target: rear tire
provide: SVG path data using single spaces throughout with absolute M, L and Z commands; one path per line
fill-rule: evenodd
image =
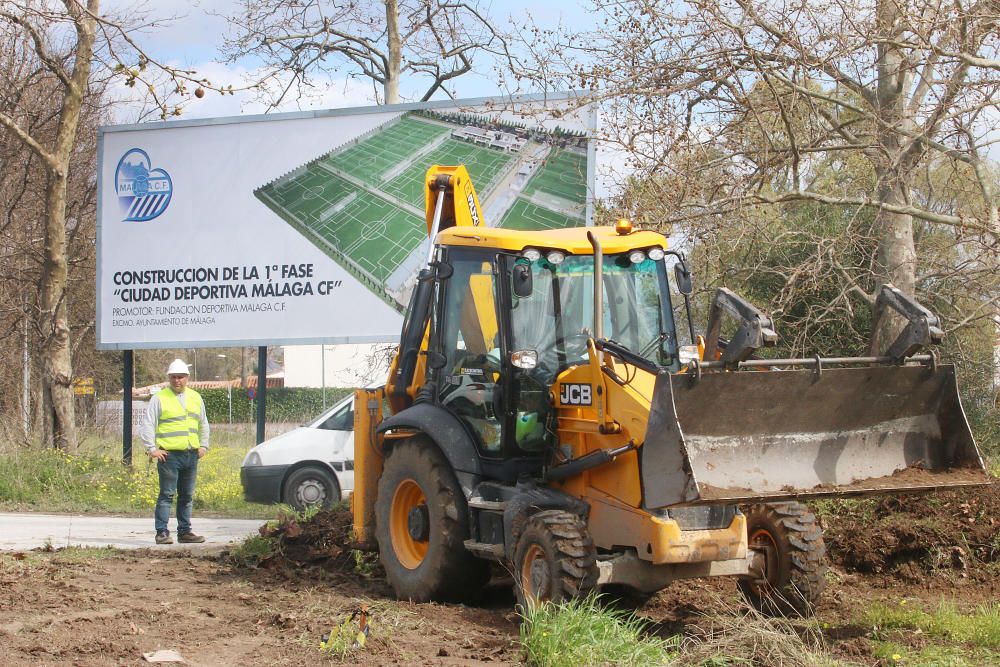
M 469 536 L 469 515 L 466 499 L 448 462 L 434 443 L 422 438 L 414 438 L 396 445 L 388 456 L 378 487 L 376 506 L 376 538 L 379 545 L 380 559 L 397 597 L 417 602 L 468 598 L 479 592 L 489 579 L 489 563 L 470 554 L 463 544 Z
M 762 549 L 766 554 L 763 579 L 749 577 L 741 578 L 738 582 L 740 589 L 750 604 L 764 614 L 787 616 L 811 616 L 825 586 L 825 548 L 820 527 L 814 514 L 803 504 L 796 502 L 753 505 L 747 514 L 748 546 Z
M 322 509 L 328 509 L 341 499 L 339 485 L 331 473 L 318 467 L 309 466 L 294 470 L 285 481 L 283 488 L 283 502 L 300 511 L 312 506 L 318 506 Z
M 574 514 L 561 510 L 546 510 L 530 516 L 518 539 L 514 559 L 515 590 L 519 606 L 524 612 L 545 602 L 560 603 L 585 596 L 597 587 L 598 575 L 596 550 L 584 521 Z

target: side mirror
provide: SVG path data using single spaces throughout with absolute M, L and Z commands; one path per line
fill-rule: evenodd
M 689 296 L 693 293 L 692 278 L 691 273 L 687 269 L 683 262 L 678 261 L 674 266 L 675 280 L 678 292 L 685 296 Z
M 531 295 L 533 288 L 533 278 L 530 264 L 518 262 L 514 264 L 512 271 L 512 288 L 513 294 L 519 298 L 526 298 Z

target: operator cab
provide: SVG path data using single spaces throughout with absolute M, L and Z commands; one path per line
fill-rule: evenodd
M 532 233 L 495 229 L 477 229 L 475 238 L 459 228 L 441 232 L 435 254 L 437 279 L 423 288 L 437 291 L 436 298 L 428 298 L 430 327 L 427 348 L 427 384 L 435 402 L 459 418 L 475 441 L 484 465 L 499 479 L 515 480 L 522 472 L 536 473 L 550 447 L 556 446 L 555 399 L 551 389 L 562 372 L 588 362 L 588 343 L 594 336 L 594 256 L 583 230 L 558 230 L 544 233 L 548 248 L 533 243 Z M 614 234 L 613 228 L 590 228 L 603 234 L 607 249 L 602 260 L 603 335 L 659 368 L 676 372 L 680 368 L 677 337 L 662 236 L 644 231 L 627 236 Z M 563 239 L 562 248 L 550 246 Z

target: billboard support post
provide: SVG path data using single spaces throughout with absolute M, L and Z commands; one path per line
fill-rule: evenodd
M 122 439 L 123 446 L 122 463 L 127 466 L 132 466 L 132 414 L 133 404 L 132 400 L 133 384 L 133 350 L 123 350 L 123 386 Z
M 257 406 L 256 444 L 262 443 L 265 438 L 266 393 L 267 353 L 267 346 L 258 346 L 258 383 L 256 396 Z

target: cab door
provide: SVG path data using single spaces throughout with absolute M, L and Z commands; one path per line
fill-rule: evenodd
M 437 392 L 438 403 L 463 420 L 475 437 L 482 456 L 493 459 L 502 456 L 504 425 L 503 375 L 505 365 L 502 354 L 500 329 L 497 314 L 497 289 L 493 254 L 475 249 L 449 248 L 446 259 L 452 271 L 448 279 L 439 283 L 438 306 L 435 313 L 433 345 L 440 353 Z

